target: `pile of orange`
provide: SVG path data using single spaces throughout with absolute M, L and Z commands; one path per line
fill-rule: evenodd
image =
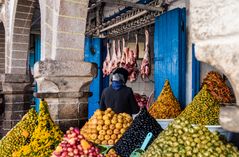
M 82 135 L 88 140 L 96 144 L 109 145 L 114 145 L 118 140 L 124 133 L 130 125 L 132 121 L 132 117 L 129 115 L 125 113 L 115 114 L 110 107 L 106 111 L 97 110 L 94 114 L 81 130 Z

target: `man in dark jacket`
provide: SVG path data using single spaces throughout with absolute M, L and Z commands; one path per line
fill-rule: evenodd
M 127 70 L 123 68 L 117 68 L 113 73 L 111 81 L 113 81 L 112 82 L 111 86 L 103 90 L 102 96 L 101 97 L 100 108 L 101 110 L 105 110 L 108 108 L 112 108 L 112 110 L 116 113 L 127 113 L 131 115 L 139 112 L 139 108 L 135 99 L 132 89 L 126 86 L 126 83 L 129 75 Z

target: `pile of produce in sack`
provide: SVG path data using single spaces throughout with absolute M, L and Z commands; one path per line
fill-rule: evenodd
M 98 110 L 97 110 L 87 123 L 84 126 L 81 130 L 82 135 L 89 141 L 90 141 L 96 144 L 109 145 L 114 145 L 130 125 L 132 121 L 132 117 L 129 115 L 125 113 L 115 114 L 110 107 L 104 111 Z
M 146 151 L 141 157 L 184 157 L 188 156 L 197 157 L 208 157 L 206 156 L 215 157 L 238 157 L 239 153 L 238 149 L 234 146 L 225 142 L 225 141 L 221 140 L 217 132 L 211 132 L 204 126 L 200 125 L 196 126 L 192 126 L 189 121 L 183 118 L 179 118 L 171 123 L 157 138 L 149 147 Z
M 168 80 L 167 79 L 162 90 L 159 96 L 156 101 L 152 105 L 149 109 L 149 113 L 156 119 L 169 119 L 177 117 L 181 112 L 180 104 L 179 103 L 175 97 L 173 93 Z
M 147 135 L 147 134 L 151 132 L 153 135 L 149 143 L 153 143 L 152 142 L 158 135 L 163 129 L 161 127 L 157 122 L 148 112 L 146 108 L 143 108 L 137 116 L 136 116 L 131 125 L 128 129 L 119 140 L 113 147 L 113 148 L 119 156 L 124 157 L 129 157 L 132 152 L 136 149 L 141 147 Z
M 142 108 L 146 106 L 148 102 L 148 97 L 145 95 L 141 95 L 137 93 L 134 93 L 134 96 L 139 107 Z
M 218 72 L 217 72 L 212 71 L 208 73 L 206 77 L 203 81 L 202 86 L 206 85 L 209 92 L 214 98 L 215 99 L 220 103 L 231 103 L 234 98 L 234 97 L 230 89 L 227 85 L 226 82 Z
M 109 152 L 104 156 L 107 157 L 120 157 L 119 154 L 118 156 L 114 149 L 110 149 Z
M 30 109 L 23 117 L 22 120 L 17 123 L 0 141 L 0 157 L 8 157 L 12 156 L 12 153 L 19 150 L 21 147 L 29 143 L 29 139 L 30 139 L 37 125 L 37 114 L 34 109 Z
M 218 125 L 219 123 L 219 112 L 220 108 L 219 104 L 207 90 L 207 86 L 205 84 L 204 86 L 200 91 L 194 98 L 193 100 L 178 117 L 179 118 L 183 117 L 189 120 L 190 124 L 194 124 L 211 125 Z
M 40 105 L 40 111 L 38 117 L 38 123 L 37 127 L 33 133 L 33 134 L 30 140 L 30 143 L 24 146 L 18 151 L 13 153 L 12 157 L 37 157 L 35 156 L 41 157 L 45 157 L 50 156 L 57 146 L 61 141 L 63 136 L 63 133 L 57 125 L 55 125 L 50 116 L 50 114 L 48 110 L 48 106 L 46 102 L 41 100 Z
M 86 140 L 80 132 L 78 128 L 75 128 L 71 127 L 66 133 L 64 136 L 63 141 L 59 144 L 54 152 L 53 151 L 52 157 L 66 157 L 70 156 L 79 157 L 85 156 L 86 157 L 102 157 L 104 156 L 100 154 L 100 150 L 91 143 Z

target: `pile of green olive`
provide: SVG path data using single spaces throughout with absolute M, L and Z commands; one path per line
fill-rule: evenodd
M 217 132 L 211 132 L 204 126 L 200 125 L 196 126 L 192 126 L 186 119 L 180 118 L 172 122 L 158 137 L 149 147 L 146 152 L 141 157 L 189 157 L 187 156 L 196 157 L 239 157 L 239 152 L 237 148 L 231 144 L 228 143 L 224 140 L 222 140 Z

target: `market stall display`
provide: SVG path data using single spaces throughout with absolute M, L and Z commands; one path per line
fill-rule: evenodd
M 226 82 L 218 72 L 212 71 L 208 73 L 206 77 L 203 81 L 202 86 L 206 85 L 209 92 L 218 102 L 223 103 L 228 103 L 232 102 L 233 98 L 233 97 L 232 93 L 230 89 L 227 85 Z
M 115 114 L 110 107 L 107 110 L 103 111 L 99 110 L 95 111 L 94 115 L 88 121 L 81 130 L 82 135 L 88 140 L 96 144 L 110 145 L 114 145 L 118 140 L 124 133 L 130 125 L 132 121 L 132 120 L 131 116 L 125 113 Z
M 157 123 L 157 122 L 148 112 L 146 108 L 143 108 L 139 114 L 137 115 L 133 121 L 133 122 L 127 130 L 119 140 L 113 147 L 114 149 L 117 153 L 119 155 L 122 157 L 129 157 L 130 155 L 135 149 L 140 148 L 142 144 L 145 139 L 146 135 L 150 132 L 152 132 L 153 136 L 150 142 L 151 143 L 158 135 L 162 130 L 161 126 Z
M 28 157 L 43 156 L 45 157 L 50 156 L 57 146 L 61 141 L 63 136 L 63 133 L 57 125 L 55 125 L 50 116 L 50 114 L 48 110 L 48 106 L 46 102 L 41 100 L 40 105 L 40 111 L 38 117 L 38 124 L 30 140 L 30 143 L 24 146 L 18 151 L 13 153 L 12 157 Z
M 71 127 L 66 133 L 64 136 L 63 140 L 61 142 L 56 148 L 51 157 L 64 157 L 71 156 L 78 157 L 82 156 L 93 157 L 102 157 L 104 156 L 100 154 L 100 150 L 95 146 L 91 143 L 86 140 L 81 134 L 79 129 Z
M 213 157 L 217 157 L 221 156 L 226 157 L 238 157 L 239 153 L 238 149 L 234 146 L 225 142 L 226 141 L 220 140 L 219 136 L 216 132 L 212 133 L 204 126 L 200 125 L 193 127 L 187 119 L 183 118 L 179 118 L 170 124 L 168 128 L 160 134 L 156 140 L 149 147 L 145 153 L 142 157 L 162 157 L 171 156 L 176 157 L 187 156 L 204 157 L 208 156 Z
M 7 134 L 7 135 L 2 138 L 0 142 L 0 156 L 3 157 L 11 157 L 13 152 L 17 151 L 23 146 L 29 143 L 29 139 L 30 139 L 37 125 L 37 115 L 34 109 L 30 109 L 23 117 L 22 120 L 17 123 Z
M 170 84 L 168 80 L 166 80 L 163 88 L 159 96 L 156 101 L 151 106 L 149 110 L 149 113 L 156 119 L 167 119 L 176 118 L 181 112 L 180 104 L 179 103 L 175 97 L 170 86 Z
M 207 86 L 205 84 L 204 86 L 200 91 L 194 98 L 192 102 L 188 105 L 187 106 L 183 112 L 178 116 L 178 118 L 182 118 L 182 117 L 189 120 L 190 124 L 194 124 L 211 125 L 218 125 L 219 123 L 218 118 L 219 120 L 219 112 L 220 108 L 219 104 L 207 90 Z

